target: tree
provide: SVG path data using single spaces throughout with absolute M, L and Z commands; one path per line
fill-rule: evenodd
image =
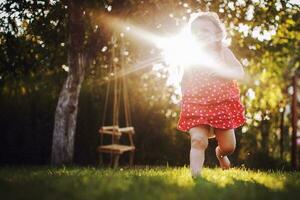
M 68 8 L 69 26 L 69 36 L 68 59 L 69 71 L 68 76 L 59 95 L 58 103 L 56 108 L 53 137 L 52 148 L 51 163 L 52 165 L 65 164 L 70 164 L 73 162 L 75 130 L 76 130 L 76 121 L 78 109 L 78 99 L 82 82 L 84 78 L 85 68 L 88 63 L 88 59 L 83 47 L 84 43 L 84 28 L 83 11 L 82 6 L 76 1 L 69 0 L 67 4 Z

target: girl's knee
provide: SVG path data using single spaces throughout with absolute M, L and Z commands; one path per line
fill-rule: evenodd
M 208 138 L 206 134 L 202 132 L 192 132 L 191 135 L 191 147 L 199 149 L 206 149 L 208 146 Z
M 233 154 L 234 150 L 235 152 L 236 145 L 234 144 L 225 144 L 227 145 L 225 145 L 220 146 L 219 144 L 220 151 L 221 149 L 221 154 L 224 156 Z

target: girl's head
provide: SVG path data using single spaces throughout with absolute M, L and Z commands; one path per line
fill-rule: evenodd
M 215 12 L 198 12 L 200 13 L 195 13 L 190 19 L 190 28 L 191 34 L 192 34 L 197 38 L 199 42 L 204 41 L 212 41 L 215 45 L 220 47 L 224 41 L 227 35 L 226 34 L 226 30 L 224 25 L 220 20 L 218 16 Z

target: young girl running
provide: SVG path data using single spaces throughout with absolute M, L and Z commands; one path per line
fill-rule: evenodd
M 215 149 L 216 156 L 222 169 L 226 169 L 230 168 L 230 162 L 227 156 L 233 153 L 236 146 L 236 142 L 234 129 L 244 124 L 246 120 L 245 115 L 245 109 L 240 100 L 240 92 L 237 81 L 244 78 L 244 72 L 243 67 L 228 47 L 223 42 L 226 37 L 226 32 L 224 26 L 215 12 L 201 12 L 189 20 L 191 33 L 196 37 L 199 44 L 206 42 L 205 52 L 211 56 L 206 59 L 211 59 L 217 63 L 218 70 L 208 70 L 207 68 L 195 67 L 185 69 L 181 82 L 181 89 L 182 95 L 180 117 L 177 125 L 177 129 L 186 132 L 190 133 L 191 138 L 190 161 L 190 166 L 191 174 L 193 178 L 200 176 L 205 157 L 205 151 L 208 145 L 208 139 L 213 138 L 217 139 L 218 145 Z

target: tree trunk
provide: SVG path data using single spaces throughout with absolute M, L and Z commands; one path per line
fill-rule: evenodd
M 269 138 L 270 124 L 269 120 L 265 119 L 264 120 L 265 115 L 263 115 L 263 120 L 261 122 L 261 131 L 262 137 L 261 144 L 262 150 L 268 157 L 269 153 L 269 140 L 268 142 Z
M 84 27 L 83 18 L 82 14 L 83 14 L 82 8 L 73 1 L 69 0 L 68 2 L 69 16 L 69 35 L 68 58 L 68 63 L 69 69 L 68 76 L 59 95 L 58 103 L 56 108 L 54 128 L 52 144 L 51 165 L 65 165 L 73 163 L 74 148 L 76 125 L 78 106 L 78 100 L 82 83 L 84 78 L 85 67 L 87 64 L 86 57 L 83 53 Z
M 293 90 L 292 101 L 292 107 L 291 111 L 292 119 L 292 129 L 291 154 L 291 161 L 292 169 L 296 170 L 298 169 L 297 152 L 297 123 L 298 119 L 297 114 L 297 74 L 295 73 L 292 79 Z
M 285 107 L 283 107 L 283 111 L 281 112 L 280 125 L 280 159 L 283 159 L 284 145 L 284 119 L 285 111 Z

